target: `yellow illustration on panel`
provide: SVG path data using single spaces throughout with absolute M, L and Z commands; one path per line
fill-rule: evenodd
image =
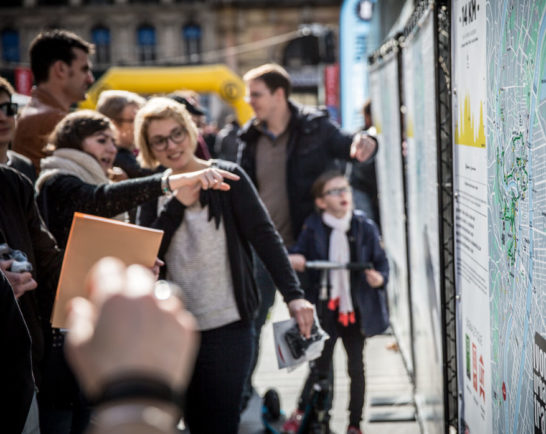
M 480 101 L 480 110 L 479 121 L 476 127 L 474 116 L 473 117 L 469 98 L 468 94 L 465 95 L 463 107 L 459 111 L 459 115 L 457 119 L 455 130 L 455 144 L 482 148 L 486 148 L 485 131 L 483 116 L 483 102 Z
M 411 115 L 408 115 L 406 118 L 406 125 L 405 130 L 406 134 L 406 138 L 413 138 L 414 136 L 414 128 L 413 119 Z

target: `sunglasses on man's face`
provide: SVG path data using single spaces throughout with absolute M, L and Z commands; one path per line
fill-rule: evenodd
M 0 104 L 0 111 L 6 116 L 11 117 L 16 115 L 18 110 L 18 104 L 13 102 L 6 102 Z

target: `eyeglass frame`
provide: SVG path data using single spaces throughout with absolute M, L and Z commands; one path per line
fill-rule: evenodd
M 12 117 L 16 115 L 18 113 L 18 109 L 19 107 L 18 103 L 9 101 L 11 102 L 8 102 L 0 103 L 0 111 L 4 113 L 4 115 L 8 117 Z
M 352 191 L 350 186 L 347 186 L 343 187 L 333 188 L 323 192 L 322 197 L 329 195 L 340 196 L 344 193 L 351 193 Z
M 179 127 L 181 136 L 179 139 L 174 139 L 173 135 L 178 132 L 178 128 L 173 129 L 169 135 L 165 136 L 159 136 L 160 138 L 159 144 L 162 144 L 162 146 L 158 148 L 157 143 L 147 140 L 149 145 L 153 150 L 161 152 L 166 150 L 169 144 L 169 140 L 178 145 L 182 143 L 188 136 L 188 131 L 183 128 L 184 127 Z

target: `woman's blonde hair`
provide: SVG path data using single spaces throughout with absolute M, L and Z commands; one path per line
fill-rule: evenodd
M 140 152 L 138 159 L 143 167 L 154 168 L 158 166 L 158 162 L 154 155 L 147 136 L 150 123 L 155 120 L 172 119 L 179 123 L 181 127 L 185 129 L 193 146 L 193 152 L 197 146 L 198 130 L 186 108 L 181 104 L 169 98 L 163 97 L 154 97 L 145 103 L 138 112 L 135 121 L 135 139 L 136 145 Z

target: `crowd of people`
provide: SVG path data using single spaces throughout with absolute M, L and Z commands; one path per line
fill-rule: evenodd
M 197 94 L 187 91 L 146 98 L 125 90 L 103 90 L 95 110 L 71 110 L 74 104 L 84 99 L 93 79 L 91 59 L 95 47 L 72 32 L 53 30 L 40 33 L 30 45 L 31 66 L 35 83 L 29 103 L 21 109 L 12 100 L 13 86 L 0 76 L 0 242 L 25 254 L 31 267 L 24 272 L 12 271 L 13 259 L 0 257 L 0 286 L 3 312 L 0 333 L 8 353 L 2 372 L 11 397 L 5 432 L 72 434 L 88 432 L 172 432 L 181 416 L 191 433 L 237 433 L 240 415 L 253 392 L 252 375 L 259 354 L 260 332 L 278 289 L 304 337 L 309 338 L 315 315 L 317 278 L 305 270 L 306 259 L 324 259 L 371 263 L 365 271 L 336 270 L 330 274 L 333 297 L 321 322 L 331 337 L 322 356 L 313 364 L 308 381 L 329 376 L 334 343 L 339 335 L 349 355 L 351 385 L 350 433 L 360 433 L 364 395 L 363 338 L 383 331 L 388 326 L 384 287 L 388 277 L 388 266 L 374 221 L 378 217 L 354 210 L 349 182 L 339 170 L 352 161 L 358 171 L 373 157 L 378 143 L 367 134 L 345 134 L 323 110 L 302 106 L 291 99 L 291 79 L 281 66 L 267 63 L 244 74 L 254 117 L 242 127 L 232 119 L 214 141 L 202 126 L 205 111 L 199 104 Z M 169 297 L 158 296 L 154 274 L 143 268 L 106 258 L 96 266 L 85 283 L 90 299 L 74 299 L 67 308 L 70 312 L 68 330 L 53 328 L 50 322 L 63 255 L 75 211 L 164 230 L 158 257 L 159 275 L 171 283 Z M 295 433 L 303 410 L 296 409 L 285 428 Z

